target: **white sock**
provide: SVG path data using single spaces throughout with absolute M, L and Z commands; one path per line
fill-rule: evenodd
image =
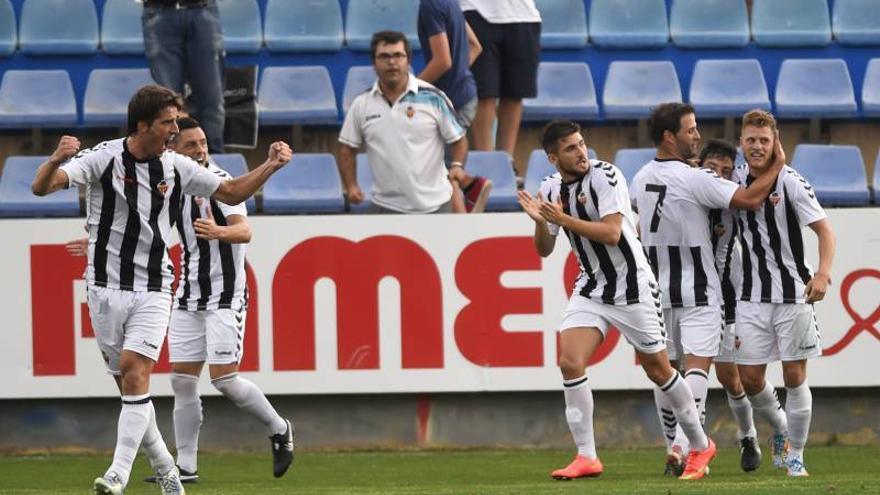
M 192 473 L 197 471 L 197 457 L 199 434 L 203 418 L 201 402 L 198 391 L 198 377 L 186 374 L 172 373 L 170 380 L 174 393 L 174 410 L 173 414 L 175 439 L 177 451 L 177 463 L 180 468 Z
M 765 380 L 765 387 L 758 394 L 748 396 L 753 409 L 770 423 L 774 431 L 774 434 L 785 434 L 788 430 L 786 416 L 778 400 L 775 389 L 769 381 Z
M 667 453 L 671 453 L 674 440 L 676 439 L 677 421 L 674 412 L 667 396 L 657 387 L 653 388 L 654 394 L 655 405 L 666 445 Z
M 597 457 L 595 445 L 593 426 L 593 415 L 594 405 L 592 392 L 587 381 L 587 376 L 585 375 L 579 378 L 563 381 L 566 406 L 566 418 L 579 455 L 592 459 Z
M 737 425 L 738 433 L 738 439 L 742 439 L 746 437 L 756 438 L 757 434 L 754 423 L 752 407 L 744 391 L 740 396 L 734 396 L 728 393 L 727 398 L 729 407 Z
M 786 408 L 785 408 L 789 431 L 789 437 L 790 445 L 789 456 L 801 459 L 803 458 L 803 451 L 808 438 L 812 411 L 812 397 L 810 389 L 806 381 L 794 388 L 786 388 L 787 392 Z
M 213 380 L 212 384 L 225 396 L 242 409 L 248 412 L 265 425 L 270 435 L 283 434 L 287 428 L 287 423 L 275 410 L 260 389 L 253 383 L 241 377 L 236 372 Z
M 155 410 L 151 401 L 149 404 L 150 416 L 149 422 L 141 443 L 141 447 L 148 459 L 153 470 L 158 473 L 164 474 L 174 468 L 174 460 L 167 447 L 157 426 Z
M 708 448 L 708 439 L 703 430 L 690 388 L 685 384 L 679 373 L 675 372 L 672 378 L 659 387 L 667 396 L 682 430 L 687 438 L 692 449 L 701 450 Z
M 695 405 L 699 415 L 701 424 L 705 424 L 706 418 L 706 401 L 708 393 L 708 374 L 700 368 L 693 368 L 686 371 L 684 377 L 694 397 Z
M 127 485 L 135 457 L 150 421 L 150 394 L 141 395 L 123 395 L 121 409 L 118 422 L 117 441 L 112 464 L 106 473 L 114 472 L 121 478 L 123 485 Z

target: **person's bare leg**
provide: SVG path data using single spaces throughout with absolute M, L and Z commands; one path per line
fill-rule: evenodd
M 478 100 L 477 111 L 471 126 L 473 149 L 480 151 L 491 151 L 495 149 L 493 141 L 493 127 L 496 116 L 496 100 L 493 96 L 492 98 L 482 98 Z
M 500 98 L 497 109 L 498 121 L 498 125 L 495 150 L 505 151 L 513 158 L 516 146 L 517 138 L 521 123 L 523 108 L 523 104 L 521 99 Z

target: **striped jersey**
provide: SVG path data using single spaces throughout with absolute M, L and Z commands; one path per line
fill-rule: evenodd
M 712 236 L 712 244 L 715 257 L 715 266 L 720 279 L 720 284 L 723 303 L 725 324 L 733 324 L 735 320 L 736 303 L 738 296 L 738 292 L 742 277 L 741 251 L 738 238 L 738 225 L 736 219 L 738 214 L 736 210 L 728 208 L 710 210 L 709 219 Z
M 194 220 L 207 217 L 209 207 L 216 225 L 227 226 L 227 219 L 233 215 L 247 216 L 247 211 L 244 203 L 231 206 L 213 199 L 189 195 L 183 195 L 177 227 L 183 248 L 182 273 L 175 297 L 178 309 L 191 311 L 212 310 L 223 308 L 238 308 L 245 303 L 246 278 L 245 271 L 246 243 L 229 243 L 218 240 L 198 239 L 195 234 Z M 212 163 L 208 163 L 207 169 L 225 181 L 233 177 Z
M 86 271 L 86 280 L 89 285 L 132 291 L 152 291 L 171 292 L 174 275 L 167 246 L 182 194 L 209 196 L 218 189 L 221 179 L 189 158 L 169 150 L 158 156 L 145 161 L 138 161 L 128 150 L 126 137 L 101 143 L 88 150 L 83 150 L 60 167 L 68 175 L 68 187 L 75 185 L 86 185 L 87 225 L 89 236 L 88 265 Z
M 559 173 L 545 178 L 540 187 L 540 196 L 550 201 L 561 201 L 565 213 L 581 220 L 598 221 L 610 214 L 619 213 L 623 215 L 621 236 L 617 246 L 611 246 L 580 236 L 570 230 L 564 230 L 580 265 L 581 273 L 577 279 L 573 293 L 611 305 L 623 305 L 652 301 L 651 292 L 657 292 L 656 284 L 636 232 L 624 176 L 614 165 L 596 160 L 590 160 L 590 167 L 584 176 L 571 182 L 564 183 Z M 560 230 L 558 225 L 548 224 L 549 233 L 555 237 Z
M 720 282 L 716 269 L 710 229 L 707 219 L 711 208 L 728 208 L 731 199 L 739 186 L 716 175 L 712 170 L 696 168 L 677 160 L 654 160 L 643 166 L 633 179 L 630 189 L 634 205 L 639 213 L 640 235 L 648 254 L 648 258 L 661 287 L 663 308 L 721 305 Z
M 740 289 L 740 299 L 744 301 L 776 303 L 805 303 L 805 284 L 812 278 L 813 272 L 805 257 L 802 228 L 825 218 L 826 214 L 820 205 L 810 184 L 792 168 L 786 165 L 778 175 L 775 185 L 759 210 L 755 211 L 739 211 L 737 219 L 742 250 L 743 277 Z M 749 173 L 748 164 L 734 171 L 737 180 L 743 185 L 751 184 L 755 179 Z

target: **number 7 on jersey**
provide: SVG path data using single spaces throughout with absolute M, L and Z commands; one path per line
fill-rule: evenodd
M 650 226 L 650 232 L 657 232 L 662 211 L 661 210 L 666 193 L 667 186 L 658 184 L 646 184 L 645 188 L 646 192 L 658 193 L 658 199 L 655 206 Z

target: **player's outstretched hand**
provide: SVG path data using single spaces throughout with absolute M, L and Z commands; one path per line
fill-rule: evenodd
M 79 257 L 86 256 L 88 252 L 88 238 L 83 238 L 69 241 L 65 244 L 65 248 L 71 256 Z
M 211 207 L 206 208 L 207 216 L 203 218 L 196 219 L 193 223 L 194 230 L 197 238 L 208 240 L 218 239 L 223 234 L 223 227 L 217 225 L 214 220 Z
M 276 170 L 280 169 L 290 161 L 293 155 L 292 150 L 288 144 L 282 141 L 276 141 L 271 144 L 268 153 L 267 162 Z
M 829 277 L 820 273 L 816 273 L 806 285 L 805 290 L 806 303 L 814 303 L 823 300 L 827 291 L 827 288 L 830 283 Z
M 519 190 L 517 193 L 518 201 L 527 215 L 536 222 L 540 224 L 545 224 L 546 222 L 540 211 L 540 207 L 542 200 L 539 194 L 538 198 L 533 197 L 530 193 L 524 190 Z
M 76 137 L 65 135 L 61 137 L 61 138 L 56 149 L 50 157 L 50 162 L 61 164 L 78 153 L 81 145 L 79 140 Z

